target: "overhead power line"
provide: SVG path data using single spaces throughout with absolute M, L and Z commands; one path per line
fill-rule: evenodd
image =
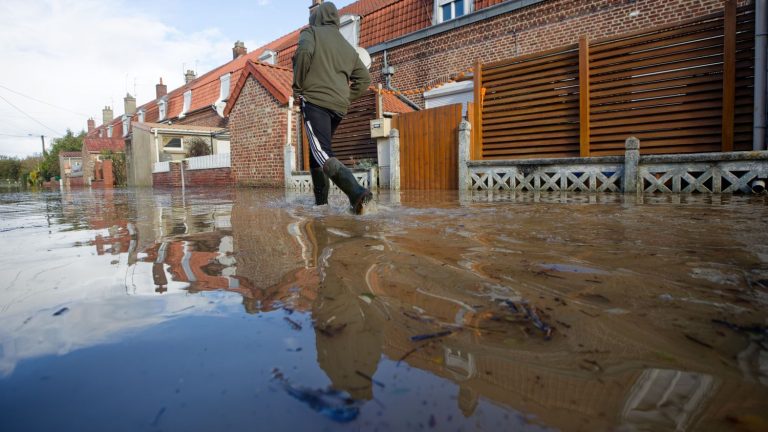
M 12 134 L 0 133 L 0 136 L 10 137 L 25 138 L 33 137 L 37 138 L 37 136 L 35 135 L 24 135 Z
M 0 99 L 4 100 L 7 103 L 21 113 L 33 121 L 46 128 L 53 132 L 57 135 L 64 135 L 50 127 L 41 122 L 28 114 L 2 96 L 0 96 Z
M 63 110 L 76 115 L 84 117 L 88 117 L 88 115 L 70 110 L 70 109 L 53 104 L 33 97 L 9 88 L 1 84 L 0 83 L 0 87 L 8 91 L 27 98 L 36 102 L 53 107 L 58 109 Z

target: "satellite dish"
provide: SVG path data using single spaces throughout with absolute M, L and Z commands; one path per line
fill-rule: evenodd
M 372 61 L 370 55 L 367 51 L 367 50 L 362 47 L 357 47 L 356 50 L 362 62 L 366 68 L 367 69 L 371 67 Z

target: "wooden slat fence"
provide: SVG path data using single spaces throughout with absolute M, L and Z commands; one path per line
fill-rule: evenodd
M 401 188 L 405 190 L 447 189 L 458 189 L 458 126 L 462 119 L 462 104 L 455 104 L 436 108 L 403 114 L 394 118 L 392 127 L 398 129 L 400 136 L 400 176 Z
M 476 75 L 476 85 L 485 89 L 485 98 L 475 108 L 474 123 L 480 126 L 472 158 L 492 159 L 619 155 L 624 153 L 624 140 L 631 134 L 640 138 L 642 154 L 681 153 L 741 150 L 751 149 L 753 97 L 754 15 L 752 7 L 737 10 L 734 1 L 728 0 L 724 12 L 669 26 L 593 41 L 582 38 L 580 43 L 548 51 L 484 65 Z
M 482 159 L 501 159 L 525 157 L 566 157 L 579 155 L 579 54 L 577 44 L 566 47 L 489 64 L 482 65 L 482 85 L 478 86 L 486 89 L 482 104 Z M 476 109 L 481 105 L 476 103 Z
M 332 146 L 337 158 L 347 166 L 351 166 L 364 159 L 371 159 L 375 164 L 377 161 L 377 151 L 376 140 L 370 137 L 370 120 L 377 118 L 375 92 L 368 92 L 352 104 L 335 132 Z M 309 169 L 309 152 L 306 137 L 302 129 L 302 163 L 305 170 Z

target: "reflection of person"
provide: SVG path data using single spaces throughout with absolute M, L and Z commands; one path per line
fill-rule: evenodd
M 359 248 L 351 247 L 338 248 L 329 243 L 327 231 L 321 225 L 310 222 L 307 229 L 315 235 L 311 239 L 314 243 L 318 263 L 325 262 L 319 273 L 324 276 L 321 281 L 318 294 L 312 305 L 312 311 L 316 335 L 317 360 L 319 365 L 329 377 L 335 389 L 347 391 L 354 399 L 373 399 L 372 381 L 382 354 L 384 317 L 378 309 L 366 300 L 365 290 L 364 271 L 354 275 L 345 269 L 354 268 L 354 264 L 359 262 Z M 356 241 L 352 239 L 344 239 L 345 242 Z
M 344 166 L 334 155 L 331 145 L 333 135 L 352 101 L 359 98 L 370 82 L 370 76 L 354 48 L 344 39 L 339 30 L 339 19 L 337 9 L 333 3 L 327 2 L 319 5 L 310 15 L 309 26 L 302 31 L 299 38 L 298 47 L 293 59 L 294 73 L 293 90 L 300 100 L 305 129 L 310 149 L 310 168 L 317 205 L 326 204 L 329 188 L 328 177 L 348 196 L 353 211 L 357 214 L 361 213 L 365 204 L 373 197 L 370 191 L 360 186 L 349 169 Z

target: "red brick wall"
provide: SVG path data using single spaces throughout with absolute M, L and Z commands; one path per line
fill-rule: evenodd
M 209 107 L 188 115 L 181 119 L 177 119 L 174 123 L 179 124 L 212 127 L 226 127 L 227 123 L 226 119 L 219 116 L 214 109 Z
M 181 179 L 180 164 L 176 163 L 170 163 L 170 172 L 157 173 L 153 173 L 153 187 L 181 187 Z
M 184 177 L 187 187 L 202 186 L 228 186 L 234 183 L 232 174 L 230 168 L 217 168 L 213 169 L 191 170 L 184 170 Z
M 287 111 L 276 99 L 251 76 L 247 81 L 229 116 L 230 141 L 232 172 L 236 184 L 269 187 L 284 187 L 283 154 L 286 141 Z M 293 128 L 295 132 L 295 115 Z
M 723 0 L 550 0 L 506 14 L 388 50 L 388 62 L 396 67 L 392 85 L 399 89 L 407 90 L 446 80 L 451 74 L 466 71 L 477 60 L 488 62 L 501 60 L 532 53 L 578 42 L 580 35 L 586 35 L 592 40 L 674 23 L 720 11 L 723 7 Z M 375 54 L 370 71 L 381 71 L 383 54 Z M 420 96 L 408 96 L 423 107 L 423 100 Z M 372 77 L 375 82 L 383 81 L 383 76 L 373 72 Z M 739 0 L 739 6 L 751 4 L 751 0 Z M 636 10 L 640 13 L 635 19 L 628 15 Z
M 194 170 L 188 170 L 186 161 L 184 161 L 184 174 L 183 172 L 185 187 L 212 186 L 229 186 L 234 184 L 234 180 L 230 168 L 221 168 Z M 158 173 L 153 173 L 153 187 L 165 187 L 180 188 L 182 184 L 181 163 L 170 163 L 170 172 Z

